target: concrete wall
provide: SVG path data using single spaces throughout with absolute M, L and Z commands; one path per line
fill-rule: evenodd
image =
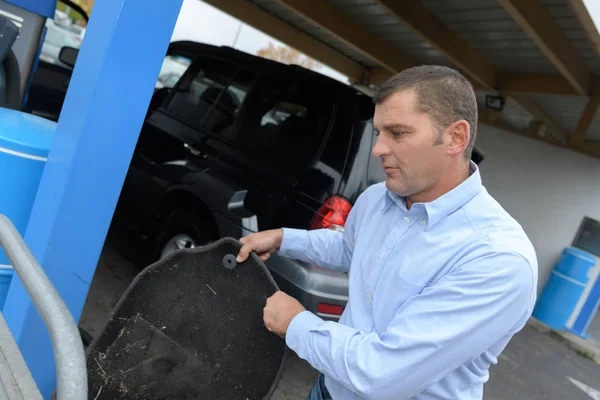
M 553 266 L 564 247 L 571 244 L 584 216 L 600 220 L 600 159 L 561 149 L 545 143 L 500 130 L 481 125 L 476 143 L 485 153 L 486 158 L 480 167 L 484 186 L 523 227 L 536 249 L 539 263 L 539 292 L 543 287 Z

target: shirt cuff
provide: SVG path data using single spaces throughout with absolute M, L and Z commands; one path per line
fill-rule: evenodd
M 289 228 L 283 228 L 283 237 L 281 245 L 278 254 L 284 256 L 289 256 L 295 254 L 302 254 L 305 252 L 309 242 L 308 233 L 306 230 L 295 229 Z
M 294 317 L 288 327 L 285 340 L 288 347 L 295 351 L 302 359 L 306 354 L 306 338 L 311 330 L 326 322 L 309 311 L 303 311 Z

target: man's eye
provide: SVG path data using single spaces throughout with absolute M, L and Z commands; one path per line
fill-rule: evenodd
M 396 137 L 400 137 L 404 135 L 404 132 L 400 131 L 393 131 L 392 134 Z

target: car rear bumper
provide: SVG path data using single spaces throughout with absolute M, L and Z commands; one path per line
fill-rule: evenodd
M 273 277 L 282 291 L 297 299 L 306 309 L 324 319 L 335 321 L 339 319 L 339 315 L 325 313 L 319 311 L 319 304 L 345 307 L 348 300 L 348 275 L 344 272 L 328 270 L 274 254 L 266 263 L 267 267 L 271 270 Z

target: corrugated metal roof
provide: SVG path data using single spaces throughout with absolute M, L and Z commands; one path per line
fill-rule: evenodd
M 432 46 L 403 25 L 396 16 L 391 15 L 374 0 L 352 0 L 348 1 L 340 0 L 328 0 L 329 3 L 337 9 L 341 14 L 358 23 L 368 31 L 373 34 L 382 38 L 398 50 L 403 53 L 409 56 L 418 64 L 434 64 L 454 66 L 449 60 Z
M 557 70 L 547 59 L 534 42 L 523 30 L 505 9 L 495 0 L 420 0 L 422 4 L 494 66 L 500 72 L 558 74 Z M 372 34 L 380 37 L 397 49 L 410 57 L 418 64 L 437 64 L 454 66 L 451 61 L 418 35 L 406 27 L 375 0 L 325 0 L 344 16 L 359 24 Z M 376 67 L 377 63 L 325 30 L 305 20 L 275 0 L 249 0 L 284 21 L 308 34 L 366 67 Z M 600 74 L 600 57 L 593 47 L 566 0 L 542 0 L 543 5 L 554 18 L 593 72 Z
M 531 95 L 532 100 L 548 115 L 551 116 L 552 120 L 569 132 L 573 132 L 576 128 L 580 118 L 584 110 L 589 98 L 582 96 L 562 96 L 540 95 Z
M 545 73 L 558 73 L 531 39 L 496 0 L 461 1 L 457 0 L 421 0 L 422 4 L 426 7 L 451 29 L 457 33 L 473 48 L 501 72 L 524 73 L 540 72 Z
M 590 69 L 595 73 L 600 73 L 600 56 L 594 49 L 583 31 L 579 22 L 567 0 L 542 0 L 542 3 L 547 11 L 552 15 L 562 30 L 569 38 L 574 47 L 576 48 Z

